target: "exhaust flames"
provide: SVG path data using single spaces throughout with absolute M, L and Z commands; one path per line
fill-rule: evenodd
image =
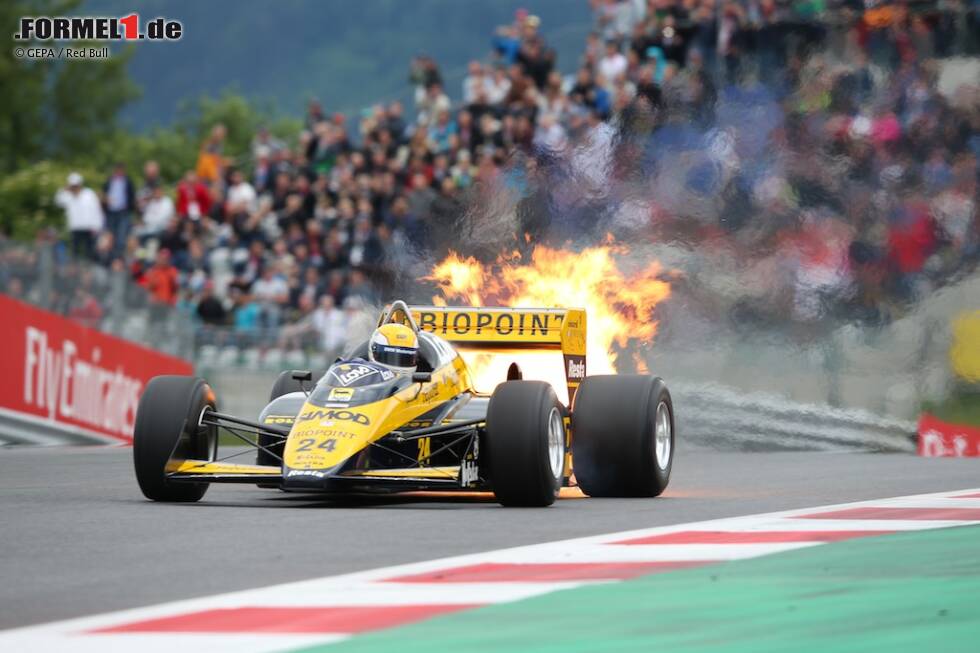
M 432 298 L 435 305 L 459 305 L 548 308 L 565 307 L 585 308 L 587 312 L 587 371 L 589 375 L 616 373 L 619 356 L 630 351 L 637 371 L 646 371 L 644 363 L 635 348 L 653 343 L 657 328 L 653 309 L 670 295 L 670 284 L 661 278 L 662 268 L 656 261 L 625 273 L 616 262 L 629 253 L 625 246 L 608 243 L 575 251 L 536 246 L 527 262 L 517 253 L 500 257 L 494 264 L 484 264 L 473 258 L 452 253 L 435 267 L 426 279 L 437 284 L 440 294 Z M 510 362 L 517 362 L 526 378 L 549 381 L 563 401 L 567 399 L 562 357 L 548 352 L 464 352 L 463 356 L 472 371 L 477 389 L 489 391 L 506 378 Z

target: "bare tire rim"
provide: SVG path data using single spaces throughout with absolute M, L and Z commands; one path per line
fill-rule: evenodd
M 558 479 L 562 478 L 564 458 L 564 429 L 561 414 L 557 408 L 553 408 L 548 419 L 548 448 L 550 468 L 554 478 Z
M 670 459 L 672 452 L 672 435 L 669 409 L 666 402 L 661 401 L 657 408 L 655 420 L 655 454 L 657 464 L 661 471 L 666 471 L 670 463 Z

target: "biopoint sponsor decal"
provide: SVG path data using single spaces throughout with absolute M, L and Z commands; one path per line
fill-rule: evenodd
M 5 317 L 0 323 L 0 339 L 4 344 L 0 351 L 0 407 L 54 422 L 83 428 L 115 440 L 127 441 L 131 438 L 138 401 L 145 384 L 154 376 L 161 374 L 191 374 L 194 368 L 187 362 L 84 327 L 62 317 L 0 295 L 0 313 Z
M 447 308 L 424 311 L 414 311 L 413 316 L 416 320 L 420 329 L 455 339 L 465 336 L 476 338 L 481 336 L 491 339 L 499 337 L 519 337 L 537 340 L 546 340 L 558 337 L 564 318 L 564 313 L 559 311 L 541 312 L 506 310 L 456 310 Z

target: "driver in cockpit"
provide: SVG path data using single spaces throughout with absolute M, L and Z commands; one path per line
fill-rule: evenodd
M 412 374 L 416 371 L 418 364 L 419 344 L 418 337 L 413 329 L 403 324 L 395 323 L 388 323 L 377 328 L 372 335 L 368 347 L 368 356 L 369 360 L 385 367 L 397 374 Z

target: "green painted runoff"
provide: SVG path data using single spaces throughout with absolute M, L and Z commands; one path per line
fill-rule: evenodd
M 758 653 L 768 651 L 912 651 L 975 652 L 980 650 L 980 527 L 973 526 L 904 533 L 828 544 L 758 558 L 652 575 L 626 582 L 596 585 L 444 616 L 414 624 L 355 637 L 342 643 L 302 649 L 304 653 L 471 651 L 493 653 L 565 653 L 607 651 L 641 651 Z

